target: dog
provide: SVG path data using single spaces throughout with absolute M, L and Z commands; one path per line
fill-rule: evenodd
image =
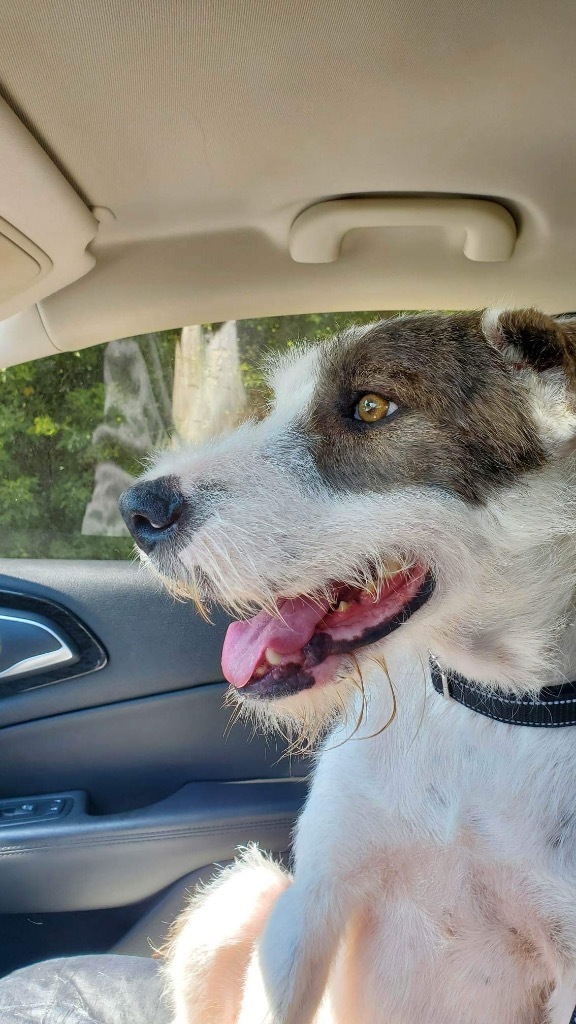
M 237 704 L 264 728 L 279 728 L 318 747 L 310 794 L 295 831 L 292 875 L 252 847 L 191 902 L 172 935 L 166 969 L 179 1024 L 567 1024 L 576 1005 L 576 729 L 556 727 L 576 724 L 576 612 L 576 319 L 526 310 L 407 315 L 348 330 L 327 343 L 289 353 L 269 370 L 274 397 L 268 416 L 206 446 L 161 452 L 140 481 L 121 497 L 121 510 L 144 559 L 171 587 L 203 606 L 217 601 L 236 618 L 225 639 L 222 666 Z

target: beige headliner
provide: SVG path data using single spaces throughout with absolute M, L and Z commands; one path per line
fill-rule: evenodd
M 299 0 L 107 0 L 2 1 L 0 8 L 0 90 L 89 206 L 108 207 L 116 217 L 103 220 L 94 244 L 95 270 L 42 302 L 39 311 L 0 324 L 0 360 L 7 361 L 184 323 L 258 315 L 329 309 L 480 306 L 488 303 L 537 304 L 554 312 L 576 308 L 576 202 L 575 187 L 576 5 L 573 0 L 495 0 L 491 3 L 466 0 Z M 513 259 L 499 264 L 472 263 L 463 256 L 461 240 L 448 231 L 407 229 L 350 233 L 337 263 L 312 266 L 293 262 L 287 250 L 292 221 L 304 208 L 327 197 L 367 193 L 425 193 L 499 198 L 513 213 L 521 232 Z

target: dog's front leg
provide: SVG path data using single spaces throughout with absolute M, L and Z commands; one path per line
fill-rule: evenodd
M 300 876 L 276 901 L 261 939 L 255 948 L 247 974 L 243 1004 L 238 1024 L 327 1024 L 331 1019 L 327 1001 L 323 1001 L 330 969 L 349 914 L 345 900 L 323 879 L 317 884 L 307 884 Z
M 166 974 L 175 1012 L 173 1024 L 237 1024 L 241 1008 L 245 1003 L 245 983 L 252 953 L 264 929 L 270 910 L 278 896 L 290 883 L 290 877 L 255 848 L 248 848 L 233 865 L 226 869 L 203 891 L 197 893 L 178 920 L 166 951 Z M 251 1024 L 259 1024 L 258 1016 L 247 1017 Z
M 334 777 L 338 777 L 338 766 L 333 763 L 340 751 L 334 751 L 328 764 L 324 753 L 319 760 L 313 785 L 298 824 L 294 847 L 294 876 L 291 885 L 278 895 L 261 936 L 255 947 L 247 974 L 240 1024 L 325 1024 L 331 1020 L 327 999 L 323 1000 L 331 967 L 347 927 L 362 901 L 363 891 L 357 868 L 362 856 L 361 829 L 354 826 L 349 808 L 350 828 L 343 831 L 339 826 L 344 819 L 340 788 L 334 785 Z

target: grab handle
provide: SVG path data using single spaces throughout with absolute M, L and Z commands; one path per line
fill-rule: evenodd
M 516 225 L 510 213 L 498 203 L 481 199 L 361 197 L 357 198 L 325 201 L 308 208 L 297 217 L 290 230 L 289 251 L 293 260 L 302 263 L 329 263 L 338 259 L 343 238 L 350 231 L 355 229 L 397 227 L 427 227 L 457 229 L 464 235 L 463 254 L 470 260 L 481 262 L 499 262 L 509 260 L 513 254 L 517 236 Z

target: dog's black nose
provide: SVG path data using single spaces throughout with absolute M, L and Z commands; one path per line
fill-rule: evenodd
M 177 531 L 184 511 L 186 502 L 175 477 L 161 477 L 155 480 L 142 482 L 124 491 L 119 500 L 119 508 L 125 522 L 138 547 L 148 555 L 158 543 L 172 538 Z

